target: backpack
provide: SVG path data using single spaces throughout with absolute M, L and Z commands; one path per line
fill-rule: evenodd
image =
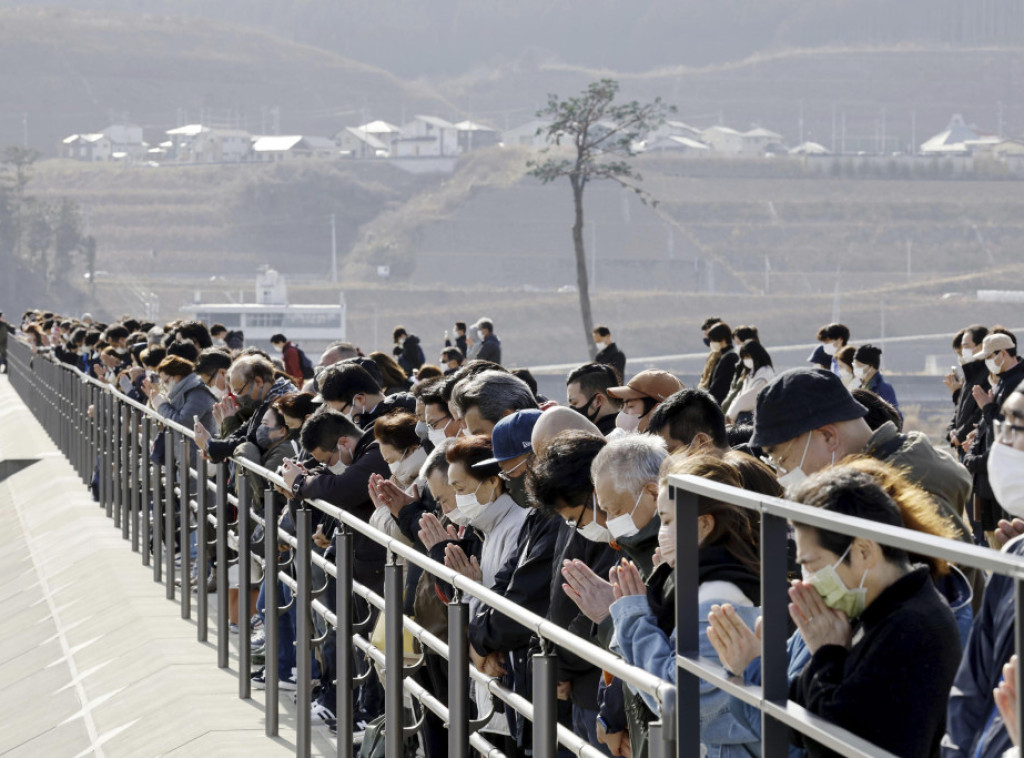
M 313 365 L 308 357 L 302 349 L 297 346 L 294 347 L 298 352 L 302 377 L 305 381 L 314 378 L 315 374 Z

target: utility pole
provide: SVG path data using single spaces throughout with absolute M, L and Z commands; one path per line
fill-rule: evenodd
M 336 213 L 330 213 L 331 233 L 331 279 L 332 283 L 338 283 L 337 257 L 336 236 Z

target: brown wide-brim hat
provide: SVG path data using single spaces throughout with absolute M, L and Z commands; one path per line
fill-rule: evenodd
M 672 374 L 659 370 L 646 370 L 637 374 L 628 382 L 626 386 L 609 388 L 606 394 L 613 398 L 623 400 L 630 400 L 648 397 L 660 402 L 665 400 L 673 394 L 685 388 L 684 384 Z

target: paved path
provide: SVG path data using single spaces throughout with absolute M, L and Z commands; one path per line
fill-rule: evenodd
M 210 643 L 197 643 L 195 622 L 180 618 L 180 604 L 165 599 L 163 586 L 153 582 L 151 572 L 91 498 L 87 490 L 16 395 L 5 376 L 0 376 L 0 756 L 29 756 L 33 758 L 83 758 L 87 756 L 294 756 L 294 723 L 291 693 L 283 693 L 279 738 L 264 735 L 263 694 L 254 690 L 252 701 L 239 700 L 234 636 L 230 669 L 217 669 L 215 618 L 211 618 Z M 335 748 L 324 729 L 314 729 L 313 754 L 322 756 Z M 33 464 L 10 475 L 10 460 L 37 459 Z

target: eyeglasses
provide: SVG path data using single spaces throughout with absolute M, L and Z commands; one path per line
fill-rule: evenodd
M 1015 436 L 1017 432 L 1024 433 L 1024 426 L 1019 425 L 1015 425 L 1008 421 L 993 420 L 993 427 L 996 441 L 1004 444 L 1011 445 L 1015 444 Z
M 510 474 L 515 471 L 526 463 L 526 458 L 518 464 L 507 471 L 501 471 L 498 475 L 503 481 L 507 483 L 511 481 L 512 477 L 511 478 Z
M 430 421 L 425 421 L 426 424 L 432 429 L 436 431 L 438 430 L 438 425 L 443 421 L 448 421 L 442 429 L 446 431 L 452 420 L 452 417 L 446 416 L 438 419 L 432 422 Z
M 597 504 L 596 503 L 596 493 L 592 493 L 591 498 L 580 506 L 582 510 L 578 518 L 574 519 L 566 519 L 566 523 L 568 527 L 574 530 L 579 529 L 579 523 L 585 514 L 588 507 L 592 506 L 596 515 Z
M 767 451 L 763 457 L 770 466 L 777 469 L 782 469 L 781 463 L 787 456 L 790 449 L 799 437 L 789 442 L 782 451 L 775 450 L 769 453 Z

